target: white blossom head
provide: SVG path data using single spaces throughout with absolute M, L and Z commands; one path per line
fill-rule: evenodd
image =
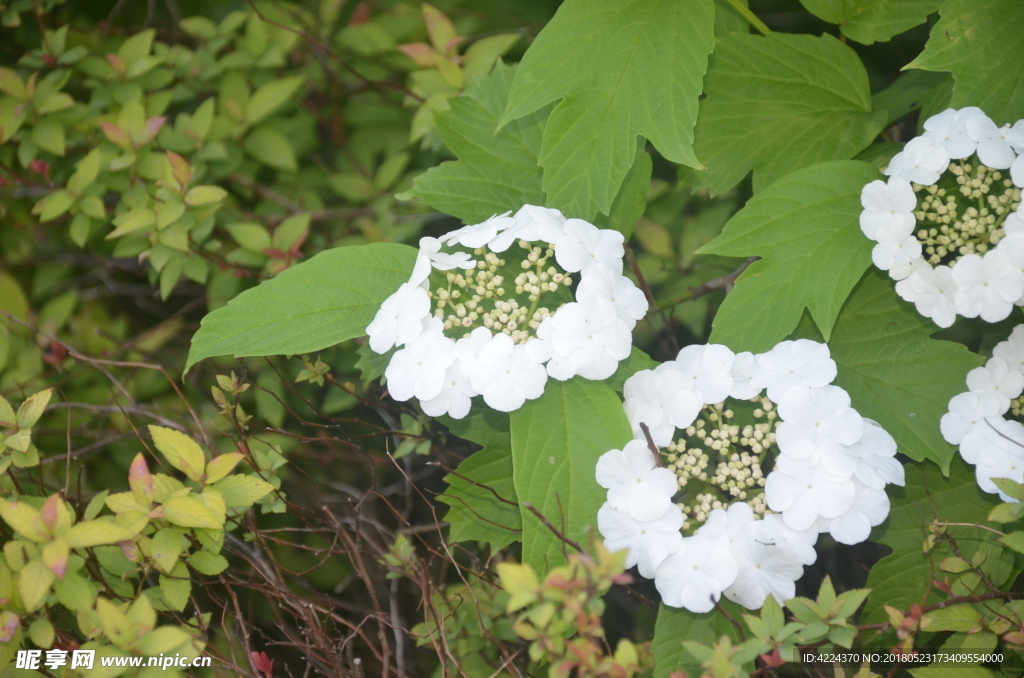
M 624 384 L 624 409 L 633 428 L 634 440 L 599 457 L 595 480 L 607 490 L 607 500 L 599 514 L 599 528 L 609 550 L 630 548 L 627 564 L 637 564 L 643 577 L 651 570 L 665 605 L 706 612 L 722 596 L 755 610 L 771 595 L 781 604 L 793 596 L 804 566 L 816 562 L 814 547 L 819 531 L 831 532 L 837 542 L 859 543 L 889 514 L 885 486 L 905 483 L 895 440 L 876 422 L 864 419 L 853 409 L 849 393 L 832 383 L 838 372 L 826 345 L 807 340 L 784 341 L 762 354 L 735 353 L 723 345 L 688 345 L 673 360 L 632 375 Z M 663 531 L 667 521 L 678 525 L 683 540 L 671 543 Z M 991 377 L 1000 384 L 1010 384 L 1005 374 L 997 368 Z
M 510 412 L 542 394 L 548 377 L 563 380 L 578 376 L 599 381 L 610 377 L 630 352 L 633 326 L 646 314 L 649 305 L 644 293 L 622 274 L 623 234 L 598 227 L 579 219 L 567 219 L 556 209 L 524 204 L 514 215 L 510 211 L 457 229 L 437 238 L 423 236 L 410 280 L 384 301 L 367 329 L 370 348 L 381 355 L 398 348 L 386 371 L 391 395 L 399 401 L 417 397 L 427 415 L 464 418 L 478 395 L 488 407 Z
M 885 172 L 889 180 L 869 182 L 862 190 L 860 224 L 863 234 L 876 243 L 872 251 L 872 262 L 897 282 L 896 293 L 941 327 L 950 327 L 958 315 L 996 323 L 1006 318 L 1015 304 L 1024 304 L 1024 220 L 1021 216 L 1021 191 L 1024 183 L 1024 120 L 999 126 L 977 107 L 948 109 L 924 121 L 924 133 L 906 144 L 902 151 L 892 158 Z

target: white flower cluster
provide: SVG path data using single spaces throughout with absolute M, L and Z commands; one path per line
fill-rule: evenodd
M 418 258 L 410 280 L 384 301 L 367 330 L 370 348 L 381 355 L 398 346 L 385 371 L 390 395 L 401 402 L 416 396 L 427 415 L 463 418 L 470 410 L 472 398 L 480 394 L 488 406 L 506 413 L 520 408 L 526 400 L 540 397 L 549 376 L 562 381 L 577 375 L 597 381 L 611 376 L 631 349 L 631 330 L 649 309 L 644 293 L 622 274 L 624 250 L 622 234 L 578 219 L 567 219 L 557 210 L 525 204 L 513 217 L 510 212 L 451 232 L 440 238 L 422 237 Z M 574 298 L 570 287 L 577 281 Z
M 889 179 L 870 182 L 862 191 L 860 225 L 864 235 L 877 243 L 872 252 L 873 263 L 897 281 L 896 292 L 941 327 L 949 327 L 958 315 L 994 322 L 1007 318 L 1014 304 L 1024 305 L 1024 212 L 1021 207 L 1021 189 L 1024 185 L 1024 120 L 1000 128 L 977 107 L 949 109 L 925 121 L 923 135 L 912 139 L 892 160 L 885 172 Z
M 722 594 L 752 610 L 760 607 L 769 593 L 781 602 L 793 597 L 804 566 L 815 563 L 817 534 L 828 531 L 839 543 L 861 543 L 888 514 L 889 501 L 884 489 L 887 483 L 904 484 L 904 469 L 895 458 L 897 444 L 881 426 L 860 416 L 851 406 L 848 392 L 831 384 L 838 372 L 826 345 L 807 340 L 783 341 L 765 354 L 735 353 L 721 345 L 687 346 L 675 360 L 635 374 L 624 384 L 625 408 L 636 437 L 621 450 L 611 450 L 598 459 L 596 481 L 607 490 L 607 501 L 598 512 L 598 526 L 610 551 L 629 549 L 626 566 L 636 565 L 641 575 L 653 579 L 666 604 L 699 612 L 709 611 Z M 724 400 L 752 401 L 754 425 L 731 424 L 734 414 Z M 759 468 L 772 452 L 775 469 L 764 479 Z M 648 429 L 659 454 L 649 446 L 640 423 Z M 689 440 L 672 441 L 677 429 L 684 429 Z M 719 465 L 709 466 L 710 455 L 718 455 Z M 689 535 L 691 519 L 700 525 Z
M 954 396 L 949 402 L 948 411 L 942 418 L 940 424 L 942 435 L 949 443 L 958 445 L 962 459 L 975 466 L 977 482 L 983 491 L 999 494 L 1005 502 L 1017 501 L 1001 492 L 995 484 L 992 478 L 1007 478 L 1019 483 L 1024 482 L 1024 426 L 1005 415 L 1019 418 L 1024 414 L 1020 397 L 1024 387 L 1024 325 L 1015 328 L 1007 340 L 997 344 L 985 366 L 969 371 L 966 381 L 968 391 Z

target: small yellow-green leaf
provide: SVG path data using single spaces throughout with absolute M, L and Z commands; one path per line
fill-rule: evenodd
M 138 500 L 132 492 L 125 492 L 111 495 L 105 498 L 105 503 L 108 508 L 115 513 L 118 514 L 130 511 L 145 513 L 149 512 L 149 507 Z
M 199 499 L 193 496 L 172 498 L 163 505 L 163 518 L 173 524 L 183 527 L 192 527 L 216 529 L 223 527 L 224 521 L 218 519 L 217 515 Z
M 41 101 L 36 107 L 36 112 L 43 115 L 60 111 L 72 107 L 75 103 L 71 96 L 62 92 L 54 92 Z
M 0 426 L 12 427 L 16 425 L 16 414 L 8 401 L 0 395 Z
M 52 395 L 52 388 L 35 393 L 25 400 L 19 408 L 16 417 L 16 423 L 19 428 L 30 428 L 38 421 L 45 409 Z
M 39 511 L 27 503 L 14 501 L 0 501 L 0 515 L 7 524 L 21 536 L 34 542 L 41 543 L 50 540 L 51 534 L 43 522 Z
M 264 164 L 277 169 L 292 172 L 297 171 L 298 165 L 294 150 L 290 141 L 280 132 L 270 126 L 259 126 L 247 135 L 243 147 L 246 152 Z
M 148 656 L 156 656 L 162 653 L 169 654 L 177 650 L 191 641 L 192 637 L 182 627 L 162 626 L 153 630 L 139 638 L 137 645 L 139 651 Z
M 33 211 L 39 213 L 40 222 L 44 223 L 52 220 L 64 214 L 74 202 L 74 196 L 70 194 L 67 190 L 60 189 L 41 199 L 34 207 Z
M 540 585 L 535 572 L 530 565 L 507 562 L 498 564 L 497 568 L 502 588 L 511 596 L 508 602 L 507 612 L 513 612 L 536 600 Z
M 162 572 L 171 573 L 179 556 L 185 550 L 187 543 L 182 530 L 173 528 L 164 528 L 155 533 L 150 544 L 150 557 L 156 562 L 157 566 Z
M 78 612 L 91 609 L 97 593 L 93 584 L 77 573 L 68 572 L 63 579 L 55 582 L 54 590 L 60 603 L 70 610 Z
M 221 493 L 228 508 L 248 507 L 272 491 L 274 487 L 262 479 L 249 475 L 235 475 L 224 478 L 213 486 Z
M 137 208 L 128 211 L 114 218 L 113 222 L 116 227 L 115 230 L 108 234 L 105 239 L 113 239 L 148 227 L 154 224 L 155 218 L 153 211 L 147 208 Z
M 271 236 L 265 227 L 260 224 L 248 222 L 230 224 L 227 228 L 233 239 L 244 249 L 257 254 L 263 254 L 265 250 L 271 247 Z
M 101 165 L 102 156 L 98 146 L 85 156 L 78 164 L 74 175 L 69 183 L 69 188 L 73 180 L 75 192 L 79 193 L 93 183 L 97 176 Z M 102 218 L 102 213 L 95 218 Z M 91 213 L 90 216 L 96 216 Z
M 109 489 L 105 489 L 93 497 L 87 506 L 83 515 L 83 520 L 91 520 L 97 516 L 103 508 L 106 499 L 109 493 Z
M 222 479 L 230 473 L 244 457 L 241 453 L 235 452 L 218 456 L 208 463 L 206 467 L 205 477 L 205 482 L 209 484 L 215 483 Z
M 184 563 L 180 562 L 175 566 L 171 576 L 160 575 L 159 584 L 164 601 L 173 609 L 180 611 L 184 609 L 188 601 L 191 590 L 191 583 L 188 577 L 188 570 Z
M 203 206 L 222 201 L 227 196 L 227 192 L 223 189 L 217 186 L 209 185 L 197 186 L 189 190 L 185 197 L 186 204 L 193 207 Z
M 109 518 L 100 518 L 89 521 L 81 522 L 75 525 L 65 533 L 64 537 L 72 548 L 82 548 L 108 544 L 115 544 L 130 538 L 135 535 L 129 530 L 115 523 Z
M 155 34 L 155 29 L 147 29 L 136 34 L 128 38 L 121 46 L 118 50 L 118 55 L 126 64 L 130 64 L 149 54 L 151 49 Z
M 228 561 L 222 556 L 204 550 L 192 554 L 188 559 L 189 564 L 195 569 L 202 574 L 211 576 L 219 574 L 225 570 L 228 566 Z
M 53 541 L 46 544 L 41 551 L 41 558 L 46 567 L 52 571 L 58 579 L 63 579 L 67 566 L 70 553 L 69 545 L 63 537 L 59 537 Z
M 50 118 L 43 118 L 32 128 L 31 139 L 38 147 L 55 155 L 59 156 L 63 156 L 65 152 L 65 133 L 64 126 L 59 122 Z
M 149 430 L 155 445 L 171 465 L 185 473 L 191 479 L 198 482 L 205 467 L 205 456 L 200 446 L 189 437 L 182 433 L 168 428 L 150 425 Z
M 115 604 L 100 596 L 96 602 L 96 610 L 104 634 L 109 641 L 118 647 L 125 648 L 134 638 L 130 624 L 121 606 Z
M 55 637 L 55 631 L 51 623 L 46 618 L 38 618 L 29 626 L 28 635 L 31 640 L 38 648 L 49 649 L 53 644 Z
M 97 196 L 87 196 L 82 198 L 79 205 L 82 212 L 85 216 L 101 220 L 106 218 L 106 211 L 101 198 Z
M 18 574 L 18 590 L 26 611 L 31 612 L 37 609 L 44 601 L 55 578 L 54 574 L 40 559 L 30 561 Z
M 257 123 L 272 113 L 291 98 L 304 81 L 304 76 L 294 76 L 273 81 L 257 89 L 250 98 L 245 108 L 245 122 L 250 125 Z
M 25 101 L 28 97 L 24 83 L 14 70 L 4 67 L 0 67 L 0 90 L 17 100 Z

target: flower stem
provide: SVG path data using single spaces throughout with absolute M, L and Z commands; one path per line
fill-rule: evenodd
M 753 13 L 748 7 L 743 4 L 741 0 L 726 0 L 730 6 L 734 9 L 745 19 L 759 32 L 765 36 L 769 35 L 771 31 L 764 22 Z

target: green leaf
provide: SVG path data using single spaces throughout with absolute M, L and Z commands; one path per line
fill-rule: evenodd
M 35 393 L 24 401 L 19 408 L 16 415 L 16 423 L 19 428 L 30 428 L 36 424 L 43 413 L 52 396 L 52 388 Z
M 915 110 L 921 109 L 933 95 L 937 87 L 943 84 L 948 75 L 918 70 L 913 70 L 903 74 L 890 85 L 872 97 L 874 111 L 887 111 L 886 121 L 888 125 L 895 122 Z M 887 166 L 889 159 L 903 147 L 899 144 L 891 144 L 894 148 L 883 166 Z M 884 144 L 876 144 L 869 147 L 865 151 Z M 925 119 L 922 111 L 922 120 Z
M 443 420 L 453 435 L 481 444 L 483 448 L 462 461 L 457 470 L 458 475 L 450 474 L 444 479 L 450 486 L 438 499 L 450 507 L 444 519 L 450 523 L 449 540 L 453 542 L 464 541 L 487 541 L 495 551 L 520 538 L 522 525 L 519 507 L 499 500 L 494 493 L 511 502 L 518 502 L 514 486 L 510 427 L 508 415 L 484 408 L 459 421 L 448 418 Z
M 161 572 L 170 573 L 173 569 L 180 554 L 184 551 L 188 544 L 183 530 L 172 528 L 164 528 L 157 531 L 153 536 L 150 545 L 150 556 L 156 563 Z
M 222 495 L 227 508 L 241 508 L 249 506 L 274 490 L 273 486 L 259 478 L 251 475 L 234 475 L 217 482 L 214 486 Z
M 946 522 L 983 523 L 988 512 L 997 501 L 994 496 L 983 493 L 977 485 L 973 469 L 957 456 L 950 465 L 949 476 L 945 477 L 933 464 L 905 464 L 907 484 L 905 488 L 890 486 L 886 489 L 891 501 L 891 510 L 886 522 L 873 530 L 872 539 L 893 548 L 893 553 L 879 560 L 871 569 L 865 586 L 872 589 L 859 623 L 873 623 L 889 621 L 883 604 L 907 611 L 913 603 L 925 605 L 924 596 L 931 587 L 933 560 L 937 564 L 950 549 L 945 548 L 941 554 L 926 553 L 922 548 L 926 532 L 921 525 L 936 520 Z M 961 539 L 959 543 L 967 559 L 971 558 L 978 543 L 978 539 Z M 979 533 L 978 529 L 947 527 L 958 538 Z M 859 409 L 862 403 L 854 395 L 854 401 Z M 933 595 L 941 595 L 937 589 L 932 589 Z M 898 432 L 892 431 L 899 441 Z
M 31 612 L 38 608 L 44 601 L 55 578 L 54 573 L 39 559 L 30 561 L 18 574 L 18 589 L 26 611 Z
M 940 9 L 940 19 L 935 25 L 923 52 L 905 68 L 952 72 L 954 79 L 951 107 L 980 106 L 997 124 L 1012 123 L 1024 116 L 1024 4 L 1016 0 L 945 0 Z
M 669 678 L 672 673 L 682 670 L 691 676 L 702 676 L 701 662 L 691 655 L 681 644 L 685 640 L 710 645 L 718 641 L 721 636 L 729 636 L 734 643 L 740 642 L 734 626 L 718 611 L 697 614 L 684 609 L 669 607 L 663 604 L 659 607 L 654 635 L 650 648 L 655 660 L 654 678 Z M 723 598 L 720 602 L 734 619 L 738 619 L 744 610 L 736 604 Z
M 217 355 L 252 356 L 309 353 L 364 334 L 382 302 L 410 278 L 417 251 L 407 245 L 376 243 L 370 245 L 342 247 L 322 252 L 309 260 L 286 270 L 276 277 L 240 294 L 227 304 L 204 317 L 199 330 L 192 340 L 186 370 L 200 360 Z
M 65 152 L 65 133 L 64 126 L 59 122 L 51 118 L 44 118 L 37 123 L 32 129 L 31 138 L 34 143 L 42 149 L 58 156 L 63 156 Z
M 294 150 L 288 139 L 276 129 L 268 126 L 260 126 L 248 133 L 243 146 L 245 151 L 264 164 L 276 169 L 294 172 L 298 170 L 298 166 Z
M 173 497 L 163 505 L 163 518 L 172 524 L 182 527 L 193 527 L 213 529 L 223 528 L 224 522 L 196 496 Z
M 828 34 L 819 37 L 773 33 L 769 36 L 735 35 L 719 38 L 705 81 L 706 98 L 702 101 L 695 142 L 696 154 L 709 169 L 699 175 L 700 184 L 716 194 L 734 187 L 753 169 L 755 192 L 760 190 L 781 176 L 817 162 L 852 158 L 875 138 L 885 124 L 885 113 L 873 114 L 868 78 L 861 60 L 853 50 Z
M 802 4 L 813 14 L 827 22 L 838 24 L 843 34 L 852 40 L 865 44 L 888 41 L 892 37 L 926 21 L 928 16 L 938 10 L 941 0 L 838 0 L 801 0 Z
M 44 223 L 52 220 L 64 214 L 74 202 L 74 196 L 64 189 L 60 189 L 52 193 L 39 201 L 36 206 L 36 209 L 39 213 L 40 222 Z
M 222 201 L 227 196 L 227 192 L 223 189 L 217 186 L 209 185 L 197 186 L 189 190 L 185 197 L 185 203 L 192 207 L 203 206 Z
M 83 548 L 116 543 L 129 539 L 134 536 L 133 532 L 113 522 L 108 518 L 101 518 L 79 523 L 70 528 L 63 536 L 71 548 Z
M 488 75 L 497 60 L 522 38 L 521 33 L 504 33 L 486 37 L 476 41 L 465 51 L 462 67 L 466 77 L 483 77 Z
M 225 570 L 228 566 L 228 561 L 222 556 L 204 550 L 192 554 L 188 559 L 190 565 L 202 574 L 210 576 L 219 574 Z
M 605 500 L 605 491 L 594 480 L 597 458 L 608 450 L 619 448 L 631 438 L 631 429 L 618 396 L 608 384 L 576 378 L 567 382 L 548 381 L 544 394 L 510 415 L 515 490 L 520 502 L 529 502 L 555 526 L 564 526 L 564 535 L 585 545 L 595 532 L 597 512 Z M 539 572 L 563 563 L 565 549 L 572 549 L 563 543 L 524 506 L 521 511 L 523 522 L 523 560 Z
M 272 113 L 289 100 L 304 81 L 304 76 L 291 76 L 280 80 L 276 80 L 262 86 L 255 91 L 249 99 L 245 111 L 245 122 L 250 125 L 257 123 Z
M 714 49 L 714 0 L 567 0 L 541 32 L 523 57 L 501 124 L 528 115 L 559 99 L 545 129 L 540 158 L 549 205 L 564 210 L 569 216 L 590 219 L 598 212 L 607 213 L 633 160 L 637 135 L 645 136 L 669 160 L 696 168 L 702 167 L 693 150 L 693 129 L 709 53 Z
M 620 231 L 628 242 L 646 207 L 646 199 L 651 180 L 653 165 L 652 160 L 646 149 L 646 140 L 640 137 L 635 158 L 631 167 L 627 173 L 619 191 L 612 204 L 608 216 L 599 213 L 593 223 L 600 228 L 607 228 Z
M 1024 553 L 1024 531 L 1018 531 L 1007 534 L 999 540 L 999 541 L 1015 551 L 1020 553 Z
M 160 574 L 159 579 L 159 585 L 163 599 L 173 610 L 182 611 L 188 602 L 191 591 L 191 584 L 187 567 L 180 562 L 176 565 L 171 577 Z
M 549 110 L 544 109 L 510 123 L 496 131 L 517 68 L 499 64 L 492 75 L 472 82 L 462 96 L 451 100 L 449 110 L 435 113 L 438 133 L 459 160 L 444 162 L 416 178 L 410 194 L 438 210 L 455 216 L 467 223 L 476 223 L 524 204 L 545 205 L 546 199 L 542 187 L 542 171 L 537 162 L 542 134 Z
M 946 472 L 956 449 L 942 438 L 938 421 L 947 410 L 950 398 L 963 391 L 966 374 L 985 361 L 959 344 L 928 338 L 936 330 L 931 322 L 917 314 L 914 309 L 897 297 L 884 273 L 872 271 L 856 288 L 843 308 L 829 342 L 831 353 L 838 366 L 837 384 L 849 392 L 855 407 L 862 415 L 878 422 L 896 439 L 900 452 L 916 460 L 932 459 Z
M 164 427 L 149 425 L 149 430 L 154 444 L 172 466 L 183 472 L 191 479 L 198 482 L 206 466 L 205 454 L 200 446 L 188 436 L 178 431 Z
M 734 351 L 767 351 L 796 327 L 807 307 L 827 341 L 845 300 L 871 262 L 871 243 L 859 229 L 860 195 L 864 185 L 882 176 L 872 165 L 859 161 L 835 161 L 818 164 L 793 172 L 753 197 L 726 225 L 720 235 L 700 249 L 699 253 L 734 257 L 758 255 L 763 259 L 750 265 L 723 302 L 714 321 L 711 342 L 729 345 Z

